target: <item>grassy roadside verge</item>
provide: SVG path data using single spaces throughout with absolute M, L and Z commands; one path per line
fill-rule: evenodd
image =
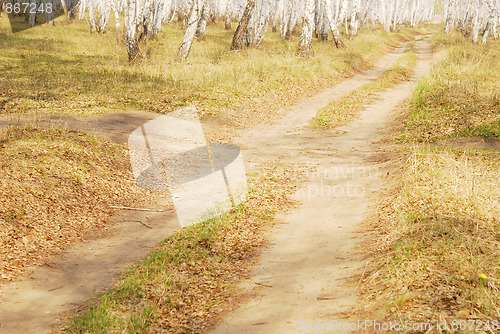
M 13 35 L 9 30 L 7 18 L 1 17 L 0 24 L 0 74 L 3 79 L 0 83 L 0 114 L 45 114 L 60 113 L 86 115 L 134 109 L 165 113 L 187 105 L 195 105 L 204 117 L 214 117 L 221 114 L 238 123 L 252 120 L 256 110 L 269 111 L 291 103 L 371 64 L 391 46 L 415 34 L 415 29 L 405 29 L 398 33 L 387 33 L 380 30 L 360 32 L 359 36 L 347 42 L 347 49 L 336 50 L 330 42 L 314 41 L 315 56 L 307 59 L 295 56 L 296 40 L 282 41 L 278 34 L 269 32 L 261 47 L 231 53 L 227 52 L 232 36 L 232 31 L 225 31 L 220 24 L 207 26 L 207 41 L 194 43 L 189 60 L 182 64 L 172 61 L 183 34 L 177 24 L 165 25 L 158 39 L 141 46 L 147 59 L 141 64 L 133 66 L 128 64 L 124 45 L 116 43 L 113 21 L 106 35 L 90 34 L 86 23 L 79 21 L 66 22 L 64 18 L 57 18 L 55 27 L 45 25 Z
M 290 166 L 269 164 L 262 167 L 261 171 L 251 179 L 249 185 L 250 191 L 248 203 L 221 217 L 179 231 L 164 241 L 162 245 L 120 279 L 109 291 L 97 297 L 90 307 L 74 317 L 63 331 L 73 333 L 90 333 L 126 332 L 141 333 L 158 331 L 173 333 L 199 332 L 211 325 L 215 319 L 225 308 L 232 291 L 233 285 L 247 273 L 259 246 L 264 243 L 263 230 L 273 224 L 275 212 L 287 209 L 293 205 L 290 195 L 294 192 L 302 177 L 301 173 L 292 170 Z
M 427 79 L 420 82 L 415 92 L 410 108 L 410 115 L 406 124 L 407 130 L 398 137 L 401 142 L 433 142 L 449 138 L 479 136 L 490 137 L 500 137 L 500 71 L 500 41 L 492 41 L 485 46 L 481 45 L 471 45 L 468 40 L 458 33 L 453 32 L 448 35 L 441 33 L 436 35 L 433 41 L 440 59 Z
M 370 246 L 377 254 L 367 271 L 362 295 L 369 306 L 369 315 L 387 322 L 410 323 L 424 322 L 433 324 L 432 330 L 425 333 L 497 333 L 500 329 L 500 194 L 498 183 L 500 176 L 500 154 L 494 149 L 457 147 L 433 146 L 433 142 L 449 138 L 466 137 L 498 138 L 497 124 L 500 113 L 497 102 L 498 58 L 500 43 L 494 40 L 486 46 L 472 45 L 456 34 L 444 35 L 439 34 L 433 39 L 439 58 L 430 76 L 420 82 L 409 104 L 409 114 L 404 130 L 396 136 L 407 152 L 398 169 L 394 169 L 385 183 L 390 184 L 380 199 L 369 225 L 377 234 Z M 438 332 L 436 325 L 445 321 L 448 326 Z M 408 330 L 407 333 L 422 333 Z
M 123 146 L 109 142 L 103 139 L 66 129 L 27 127 L 0 129 L 0 282 L 14 279 L 23 274 L 29 265 L 43 264 L 47 258 L 90 233 L 105 228 L 107 216 L 111 214 L 109 206 L 120 204 L 132 206 L 148 203 L 148 194 L 135 188 L 132 174 L 129 170 L 129 165 L 127 151 Z
M 385 90 L 391 88 L 404 81 L 410 80 L 415 66 L 417 57 L 415 53 L 411 51 L 407 51 L 407 53 L 398 59 L 394 65 L 374 81 L 364 85 L 343 97 L 332 102 L 318 112 L 316 116 L 311 121 L 312 128 L 332 128 L 347 124 L 359 115 L 359 112 L 365 108 L 367 104 L 377 100 L 377 96 Z

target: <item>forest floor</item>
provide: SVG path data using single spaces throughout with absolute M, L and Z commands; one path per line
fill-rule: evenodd
M 251 171 L 255 173 L 255 166 L 271 162 L 291 163 L 297 168 L 307 171 L 305 181 L 295 196 L 301 205 L 279 218 L 284 222 L 272 230 L 272 244 L 262 253 L 260 261 L 247 281 L 240 286 L 245 296 L 239 296 L 240 303 L 213 331 L 218 332 L 292 332 L 300 329 L 300 320 L 308 322 L 329 321 L 332 314 L 346 313 L 356 300 L 356 281 L 362 273 L 366 259 L 355 250 L 364 236 L 356 231 L 356 227 L 364 218 L 371 203 L 371 194 L 378 186 L 378 177 L 390 157 L 383 153 L 384 136 L 391 132 L 390 112 L 402 101 L 410 95 L 416 78 L 427 73 L 430 65 L 430 49 L 427 41 L 420 39 L 411 48 L 417 55 L 414 79 L 400 84 L 365 102 L 368 106 L 353 123 L 332 130 L 315 128 L 310 124 L 316 113 L 330 103 L 376 80 L 404 55 L 406 43 L 383 57 L 372 70 L 359 74 L 296 105 L 279 111 L 277 120 L 270 125 L 241 130 L 234 139 L 242 148 Z M 145 255 L 153 246 L 175 230 L 176 223 L 173 210 L 166 199 L 162 204 L 166 212 L 128 213 L 113 218 L 122 224 L 110 234 L 72 248 L 64 256 L 33 270 L 28 279 L 4 285 L 0 307 L 1 323 L 0 332 L 13 333 L 40 332 L 64 320 L 64 315 L 108 286 L 116 275 Z M 40 126 L 51 122 L 106 135 L 119 142 L 125 142 L 126 134 L 145 121 L 154 118 L 154 114 L 136 112 L 131 114 L 116 113 L 94 116 L 89 123 L 74 116 L 39 118 Z M 216 127 L 208 125 L 207 132 Z M 18 122 L 23 123 L 22 118 L 16 117 Z
M 0 72 L 0 128 L 0 333 L 76 332 L 105 333 L 191 332 L 242 333 L 339 332 L 340 324 L 369 319 L 387 322 L 447 324 L 446 333 L 496 333 L 500 328 L 500 187 L 500 158 L 498 154 L 500 131 L 500 42 L 489 40 L 487 45 L 474 45 L 458 33 L 414 37 L 425 29 L 404 28 L 394 33 L 364 29 L 342 49 L 332 49 L 331 43 L 314 40 L 315 57 L 303 58 L 295 56 L 295 41 L 283 41 L 271 31 L 261 47 L 228 53 L 231 32 L 216 24 L 207 27 L 211 37 L 193 46 L 189 61 L 182 64 L 171 61 L 183 32 L 175 25 L 165 26 L 167 33 L 145 44 L 145 62 L 130 67 L 122 46 L 111 33 L 88 35 L 85 22 L 63 22 L 14 36 L 6 31 L 5 17 L 0 22 Z M 168 193 L 153 194 L 135 187 L 125 144 L 129 133 L 150 119 L 188 105 L 198 108 L 208 142 L 229 141 L 241 146 L 249 178 L 248 202 L 219 217 L 181 230 Z M 154 211 L 120 211 L 112 206 L 150 208 Z M 438 328 L 408 331 L 408 333 L 443 333 Z M 457 325 L 472 323 L 472 328 L 456 330 Z

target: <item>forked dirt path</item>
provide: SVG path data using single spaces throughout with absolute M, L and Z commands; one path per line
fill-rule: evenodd
M 330 90 L 331 94 L 319 95 L 288 111 L 287 116 L 275 126 L 248 131 L 241 136 L 246 159 L 252 162 L 262 162 L 268 160 L 306 164 L 315 168 L 316 172 L 309 175 L 308 180 L 296 194 L 296 198 L 302 203 L 297 210 L 281 217 L 283 223 L 272 230 L 271 245 L 262 254 L 260 261 L 247 280 L 240 287 L 247 295 L 210 333 L 269 333 L 352 332 L 342 330 L 342 324 L 349 324 L 357 319 L 350 313 L 350 308 L 357 303 L 356 286 L 368 258 L 356 248 L 367 235 L 359 232 L 357 225 L 362 222 L 373 199 L 372 193 L 380 188 L 379 175 L 384 167 L 383 156 L 378 156 L 384 145 L 382 139 L 389 131 L 389 117 L 397 105 L 410 95 L 416 81 L 403 83 L 381 94 L 379 100 L 364 110 L 359 119 L 343 127 L 330 131 L 318 131 L 301 129 L 323 104 L 333 98 L 338 97 L 355 88 L 370 77 L 360 76 L 344 82 Z M 415 43 L 418 54 L 415 79 L 428 73 L 432 58 L 430 46 L 426 39 Z M 398 55 L 398 50 L 385 59 Z
M 284 109 L 282 118 L 271 127 L 255 129 L 242 133 L 240 138 L 246 159 L 252 164 L 273 161 L 300 162 L 315 166 L 327 173 L 327 177 L 310 177 L 303 191 L 296 195 L 304 204 L 296 211 L 282 217 L 285 222 L 273 231 L 273 245 L 263 253 L 261 262 L 243 287 L 255 296 L 226 317 L 213 332 L 220 333 L 289 333 L 297 329 L 297 320 L 326 320 L 355 301 L 352 291 L 341 284 L 350 276 L 358 274 L 364 263 L 353 253 L 360 237 L 354 233 L 354 226 L 361 221 L 369 203 L 369 192 L 377 186 L 371 164 L 365 160 L 377 150 L 376 140 L 381 137 L 387 115 L 396 104 L 410 93 L 413 83 L 404 84 L 384 94 L 379 102 L 364 112 L 360 120 L 335 131 L 319 132 L 301 130 L 323 105 L 375 79 L 404 53 L 404 47 L 400 47 L 382 58 L 373 70 L 356 76 L 303 102 L 295 107 Z M 0 288 L 0 333 L 43 333 L 51 330 L 51 326 L 83 304 L 97 292 L 106 288 L 128 266 L 137 262 L 160 241 L 166 238 L 179 228 L 174 211 L 168 210 L 161 213 L 145 212 L 125 213 L 114 218 L 118 223 L 110 233 L 88 243 L 77 245 L 46 266 L 34 268 L 29 278 L 5 285 Z M 115 140 L 124 142 L 129 132 L 156 115 L 147 113 L 136 113 L 129 115 L 122 113 L 93 118 L 90 124 L 75 118 L 66 118 L 68 128 L 85 128 L 92 132 L 94 126 Z M 419 41 L 418 46 L 421 50 L 417 73 L 424 73 L 428 66 L 428 44 Z M 328 186 L 339 186 L 361 193 L 350 197 L 335 193 L 339 188 L 325 192 Z M 11 120 L 0 123 L 11 124 Z

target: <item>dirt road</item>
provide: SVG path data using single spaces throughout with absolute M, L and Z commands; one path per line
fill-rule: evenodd
M 360 274 L 365 261 L 356 254 L 355 249 L 362 235 L 354 233 L 356 225 L 361 222 L 370 203 L 370 193 L 377 188 L 377 165 L 367 161 L 376 153 L 387 122 L 387 116 L 396 104 L 408 96 L 414 83 L 405 83 L 383 94 L 380 101 L 366 109 L 359 120 L 334 131 L 315 131 L 302 129 L 318 110 L 329 102 L 375 79 L 403 53 L 403 48 L 399 48 L 379 61 L 376 67 L 367 73 L 358 75 L 295 106 L 282 111 L 282 117 L 272 126 L 241 132 L 240 141 L 249 164 L 278 160 L 306 163 L 317 168 L 319 174 L 310 175 L 309 180 L 296 197 L 304 203 L 298 210 L 282 217 L 285 223 L 274 229 L 272 246 L 264 252 L 249 281 L 243 283 L 241 287 L 253 295 L 224 318 L 213 333 L 290 333 L 299 329 L 300 320 L 311 322 L 332 320 L 333 315 L 347 310 L 356 300 L 353 286 L 345 288 L 344 283 L 353 281 L 349 278 Z M 52 324 L 59 322 L 62 316 L 72 312 L 99 291 L 106 288 L 127 267 L 146 255 L 148 251 L 178 228 L 174 211 L 160 213 L 137 213 L 114 217 L 120 223 L 108 234 L 89 243 L 77 245 L 46 266 L 34 268 L 30 278 L 3 286 L 0 297 L 0 333 L 41 333 L 50 331 Z M 429 46 L 424 40 L 417 44 L 420 52 L 417 73 L 422 74 L 429 68 Z M 106 115 L 105 123 L 113 125 L 108 130 L 116 140 L 123 141 L 126 131 L 117 127 L 112 115 Z M 138 115 L 130 125 L 123 114 L 117 114 L 122 125 L 128 130 L 155 115 Z M 147 222 L 147 227 L 139 222 Z
M 241 138 L 253 138 L 241 143 L 249 161 L 258 162 L 273 160 L 295 163 L 303 163 L 316 168 L 316 172 L 309 175 L 308 180 L 295 196 L 303 203 L 298 209 L 282 217 L 283 223 L 273 230 L 270 247 L 264 251 L 258 265 L 253 271 L 250 279 L 240 286 L 247 296 L 233 311 L 226 315 L 211 333 L 259 333 L 332 332 L 339 333 L 351 331 L 334 330 L 357 319 L 349 310 L 357 303 L 356 285 L 368 259 L 357 247 L 366 235 L 357 230 L 373 200 L 372 193 L 379 189 L 379 176 L 384 166 L 384 157 L 378 154 L 383 147 L 382 140 L 390 130 L 389 117 L 396 106 L 411 94 L 415 81 L 403 83 L 381 94 L 380 99 L 365 109 L 359 119 L 343 127 L 330 131 L 303 130 L 303 126 L 314 116 L 316 111 L 333 98 L 338 98 L 381 73 L 376 70 L 367 75 L 361 75 L 346 81 L 328 91 L 286 112 L 290 117 L 284 118 L 272 127 L 252 130 L 242 134 Z M 418 54 L 415 79 L 426 74 L 430 68 L 431 60 L 430 46 L 425 39 L 415 43 Z M 385 66 L 402 52 L 401 48 L 381 61 Z

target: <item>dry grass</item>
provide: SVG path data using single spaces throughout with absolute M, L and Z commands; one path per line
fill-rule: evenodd
M 165 25 L 158 39 L 140 45 L 146 57 L 141 64 L 132 66 L 128 64 L 124 44 L 117 43 L 112 22 L 108 35 L 90 34 L 86 23 L 79 21 L 66 22 L 62 17 L 57 19 L 55 27 L 45 25 L 13 35 L 9 30 L 7 18 L 3 17 L 0 21 L 0 73 L 3 79 L 0 83 L 0 113 L 46 114 L 59 113 L 86 115 L 125 110 L 144 110 L 161 113 L 165 113 L 187 105 L 195 105 L 204 117 L 224 116 L 228 119 L 240 124 L 246 121 L 253 121 L 257 110 L 265 114 L 313 93 L 354 72 L 365 69 L 387 51 L 389 47 L 405 37 L 415 33 L 415 29 L 406 29 L 396 34 L 377 30 L 373 32 L 363 31 L 351 41 L 347 41 L 347 49 L 337 50 L 331 42 L 314 41 L 314 56 L 306 59 L 295 55 L 297 36 L 290 41 L 282 41 L 278 34 L 269 31 L 261 46 L 232 53 L 228 52 L 233 32 L 224 30 L 221 24 L 207 26 L 207 41 L 195 42 L 187 62 L 180 63 L 173 60 L 183 33 L 177 24 Z
M 403 323 L 429 322 L 434 325 L 428 333 L 498 333 L 500 328 L 500 190 L 497 183 L 500 178 L 500 156 L 497 150 L 420 146 L 414 142 L 469 136 L 497 137 L 500 133 L 496 127 L 499 111 L 495 97 L 498 92 L 498 44 L 494 42 L 485 47 L 463 42 L 463 38 L 455 34 L 447 35 L 438 34 L 434 39 L 439 59 L 429 78 L 424 78 L 419 84 L 409 105 L 410 116 L 397 138 L 407 143 L 398 148 L 406 150 L 405 157 L 383 182 L 389 185 L 378 201 L 378 205 L 369 224 L 376 234 L 371 246 L 376 255 L 369 267 L 364 282 L 363 296 L 369 304 L 367 317 Z M 435 325 L 447 321 L 448 328 L 438 332 Z
M 244 205 L 223 216 L 184 229 L 167 238 L 161 247 L 151 253 L 147 258 L 125 275 L 107 292 L 97 298 L 92 306 L 73 318 L 64 331 L 72 333 L 116 333 L 131 332 L 136 333 L 157 332 L 180 333 L 193 332 L 198 334 L 213 324 L 215 320 L 228 306 L 228 301 L 233 293 L 233 285 L 245 275 L 254 261 L 259 248 L 265 243 L 264 230 L 275 223 L 274 213 L 288 209 L 294 204 L 290 197 L 303 177 L 301 173 L 287 165 L 265 165 L 257 175 L 251 179 L 249 185 L 249 201 Z
M 29 265 L 43 264 L 50 256 L 92 232 L 106 227 L 106 221 L 111 212 L 110 205 L 124 205 L 145 204 L 150 200 L 146 193 L 136 188 L 130 171 L 126 148 L 99 138 L 68 130 L 27 127 L 1 129 L 0 135 L 0 282 L 13 279 L 24 273 Z
M 472 44 L 458 33 L 454 32 L 447 35 L 440 33 L 436 34 L 433 41 L 439 58 L 430 77 L 420 82 L 414 94 L 410 108 L 410 115 L 406 125 L 408 130 L 398 136 L 400 140 L 408 142 L 432 142 L 443 139 L 459 137 L 481 136 L 500 138 L 500 71 L 500 41 L 492 41 L 485 46 Z
M 355 119 L 366 106 L 376 101 L 379 95 L 384 91 L 395 86 L 400 83 L 411 79 L 416 62 L 416 54 L 410 51 L 405 55 L 399 58 L 394 65 L 375 80 L 351 92 L 345 96 L 330 103 L 324 108 L 320 110 L 311 122 L 311 126 L 317 128 L 332 128 L 344 125 Z
M 380 234 L 372 246 L 382 252 L 382 257 L 365 280 L 367 298 L 376 304 L 385 319 L 402 320 L 409 322 L 437 322 L 447 318 L 449 323 L 457 319 L 480 319 L 484 321 L 500 320 L 500 216 L 500 190 L 497 185 L 500 177 L 500 157 L 496 151 L 471 151 L 427 148 L 414 150 L 405 163 L 401 177 L 389 191 L 379 205 L 375 214 L 376 229 Z M 455 331 L 455 333 L 467 333 L 470 331 Z

